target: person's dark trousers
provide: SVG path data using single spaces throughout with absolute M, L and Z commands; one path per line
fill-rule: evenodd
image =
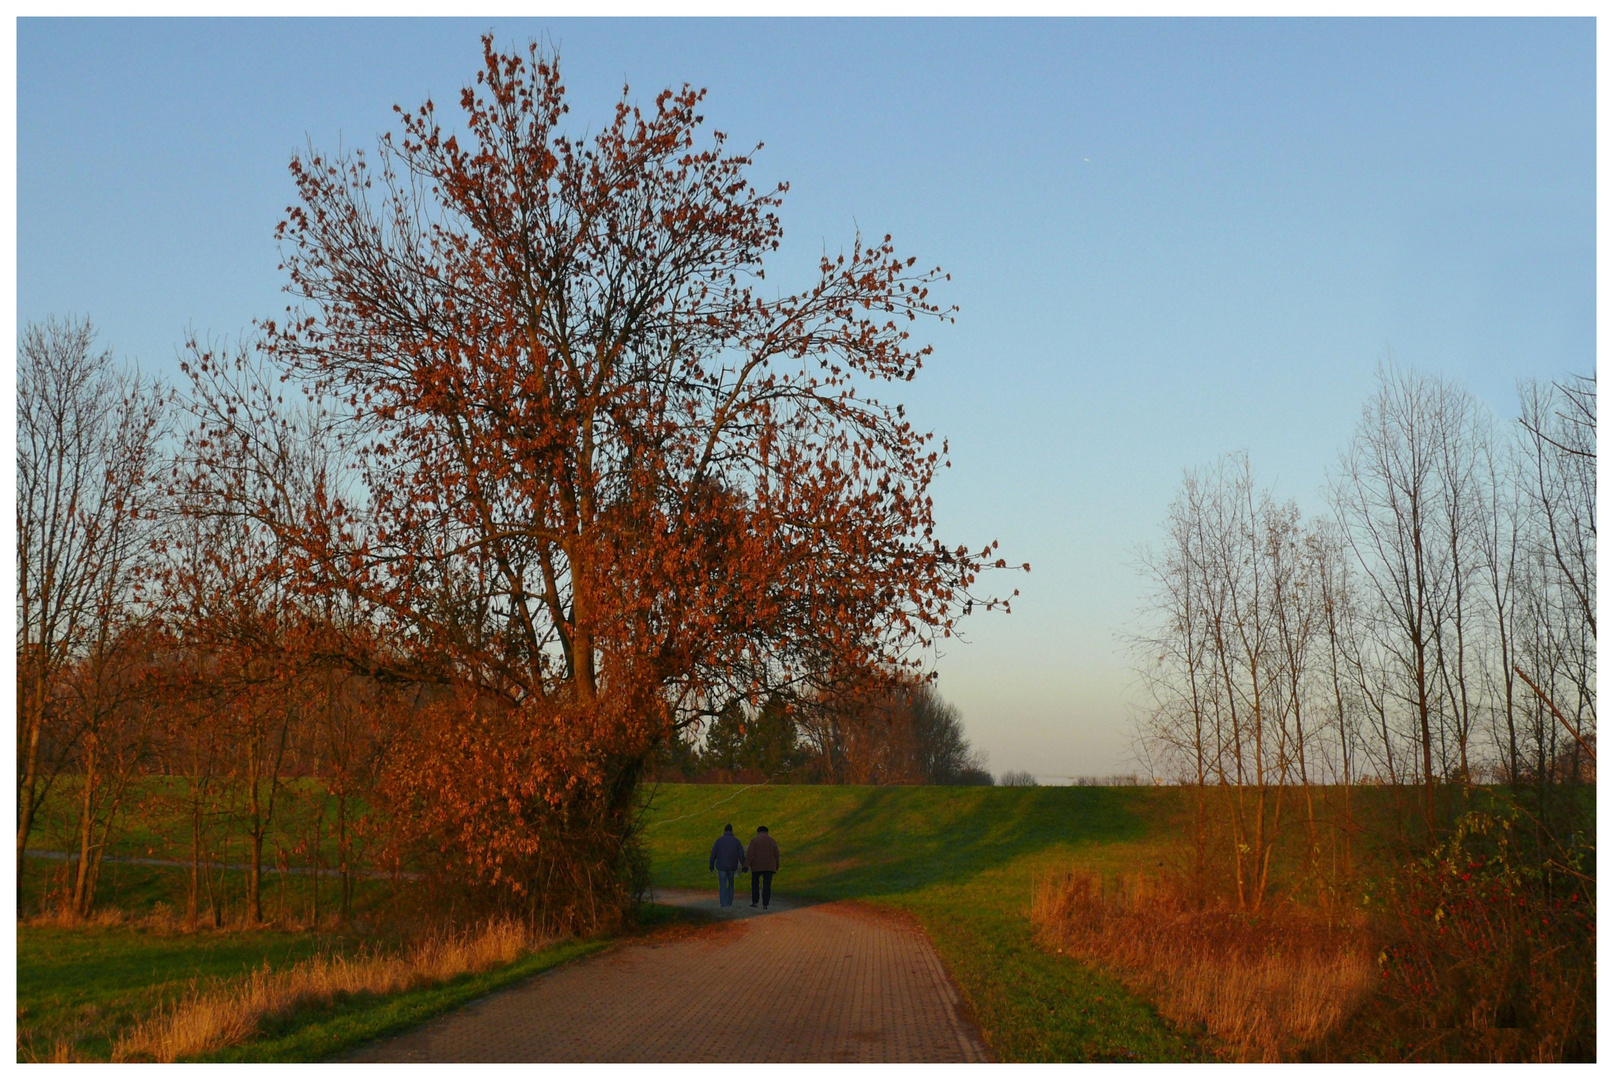
M 775 871 L 751 871 L 751 903 L 753 907 L 759 902 L 765 909 L 770 902 L 771 890 L 771 882 Z

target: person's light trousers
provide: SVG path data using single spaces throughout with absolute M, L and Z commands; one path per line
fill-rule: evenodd
M 736 870 L 717 870 L 719 887 L 719 906 L 726 908 L 733 903 Z

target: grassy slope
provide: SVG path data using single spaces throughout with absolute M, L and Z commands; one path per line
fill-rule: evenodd
M 321 916 L 329 914 L 337 900 L 338 845 L 333 835 L 336 801 L 311 780 L 293 778 L 282 785 L 263 850 L 263 902 L 267 920 L 312 921 L 314 880 L 308 874 L 279 874 L 282 854 L 288 867 L 308 867 L 313 837 L 319 836 Z M 184 804 L 185 782 L 175 777 L 145 777 L 128 792 L 107 850 L 108 856 L 165 859 L 187 865 L 192 855 L 192 823 Z M 157 868 L 106 861 L 102 864 L 97 894 L 100 902 L 133 914 L 148 914 L 159 902 L 172 911 L 184 908 L 188 871 L 183 867 Z M 40 809 L 29 852 L 76 851 L 77 776 L 60 777 Z M 249 858 L 239 814 L 241 798 L 221 798 L 216 808 L 224 820 L 214 821 L 203 860 L 241 865 Z M 22 880 L 22 910 L 34 913 L 48 907 L 47 894 L 64 892 L 73 863 L 30 857 Z M 245 907 L 245 873 L 240 869 L 217 871 L 215 884 L 227 923 L 241 920 Z M 386 880 L 361 879 L 354 885 L 358 916 L 391 891 Z M 353 854 L 357 866 L 364 866 L 364 844 L 355 842 Z M 349 810 L 355 820 L 364 812 L 363 803 L 354 799 Z
M 993 1049 L 1005 1060 L 1167 1060 L 1198 1057 L 1201 1052 L 1110 978 L 1036 947 L 1026 912 L 1035 884 L 1077 861 L 1106 873 L 1150 867 L 1178 826 L 1171 822 L 1174 792 L 1148 789 L 994 789 L 668 786 L 656 790 L 646 820 L 656 879 L 663 886 L 715 887 L 705 856 L 725 821 L 746 837 L 765 822 L 784 849 L 779 891 L 797 896 L 868 899 L 909 912 L 925 927 L 975 1008 Z M 82 1056 L 105 1058 L 117 1030 L 183 993 L 192 980 L 235 979 L 266 962 L 277 968 L 342 940 L 305 933 L 231 930 L 178 935 L 121 926 L 66 929 L 29 925 L 18 930 L 18 1056 L 49 1056 L 56 1039 L 67 1039 Z M 415 1022 L 575 955 L 562 945 L 501 969 L 387 999 L 356 999 L 320 1013 L 291 1018 L 263 1039 L 227 1055 L 236 1060 L 308 1060 Z M 104 872 L 102 896 L 131 912 L 183 903 L 183 870 L 109 865 Z M 265 898 L 270 913 L 303 914 L 308 904 L 309 879 L 290 878 L 284 899 L 272 874 Z M 122 850 L 168 855 L 165 823 L 135 831 Z M 1376 821 L 1406 793 L 1357 791 L 1357 813 Z M 60 866 L 34 864 L 23 883 L 32 903 Z M 388 884 L 360 882 L 360 911 L 384 898 Z M 239 874 L 230 871 L 226 888 L 238 906 Z
M 1040 949 L 1033 940 L 1028 910 L 1034 886 L 1076 860 L 1112 871 L 1153 858 L 1153 823 L 1164 817 L 1169 794 L 1149 789 L 1049 788 L 740 787 L 667 785 L 655 792 L 646 820 L 657 885 L 715 887 L 706 863 L 710 845 L 728 821 L 743 838 L 765 823 L 782 846 L 782 867 L 774 885 L 783 894 L 827 899 L 862 898 L 909 912 L 923 925 L 970 1001 L 994 1053 L 1008 1061 L 1180 1060 L 1199 1057 L 1199 1050 L 1111 977 Z

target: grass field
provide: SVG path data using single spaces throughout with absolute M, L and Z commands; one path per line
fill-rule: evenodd
M 1028 908 L 1035 886 L 1077 859 L 1088 865 L 1122 867 L 1152 857 L 1169 793 L 1147 789 L 1047 788 L 742 787 L 669 785 L 651 791 L 645 832 L 659 886 L 715 887 L 705 856 L 725 821 L 745 836 L 767 823 L 784 849 L 778 891 L 807 898 L 861 898 L 908 912 L 925 928 L 965 993 L 994 1052 L 1005 1061 L 1179 1060 L 1202 1057 L 1203 1048 L 1169 1027 L 1115 979 L 1040 948 L 1033 940 Z M 81 1057 L 105 1059 L 117 1031 L 181 996 L 192 983 L 238 980 L 265 964 L 277 969 L 321 951 L 352 948 L 354 940 L 308 932 L 224 930 L 192 933 L 127 924 L 68 928 L 34 924 L 18 928 L 19 1058 L 49 1058 L 61 1042 Z M 514 965 L 384 999 L 363 998 L 288 1019 L 255 1041 L 223 1053 L 227 1060 L 309 1060 L 417 1021 L 602 944 L 575 943 L 533 954 Z M 113 863 L 104 870 L 103 897 L 135 918 L 183 898 L 184 871 Z M 173 855 L 185 841 L 164 825 L 143 827 L 117 847 L 122 854 Z M 287 878 L 287 915 L 305 911 L 308 878 Z M 35 864 L 27 884 L 36 895 L 54 868 Z M 265 887 L 271 916 L 280 907 L 272 874 Z M 369 887 L 379 897 L 385 882 Z
M 1194 1038 L 1171 1028 L 1115 979 L 1037 946 L 1029 916 L 1036 886 L 1077 861 L 1102 870 L 1134 867 L 1155 860 L 1176 800 L 1174 790 L 1144 788 L 742 787 L 666 785 L 653 792 L 645 830 L 657 885 L 716 888 L 706 863 L 710 846 L 727 822 L 745 839 L 764 823 L 781 845 L 782 865 L 774 886 L 781 894 L 824 899 L 861 898 L 908 912 L 923 926 L 967 997 L 994 1054 L 1006 1061 L 1167 1061 L 1200 1059 L 1207 1052 Z

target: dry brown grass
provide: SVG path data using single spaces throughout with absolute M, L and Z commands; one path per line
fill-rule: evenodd
M 42 912 L 18 917 L 18 926 L 80 929 L 90 927 L 105 927 L 125 925 L 135 921 L 119 908 L 102 906 L 95 909 L 85 916 L 80 916 L 66 906 L 50 908 Z
M 42 1059 L 27 1059 L 31 1060 L 42 1060 L 48 1063 L 75 1063 L 85 1060 L 78 1055 L 69 1041 L 65 1039 L 58 1039 L 52 1045 L 51 1049 L 46 1057 Z M 19 1054 L 19 1061 L 25 1060 L 22 1054 Z
M 1089 871 L 1076 870 L 1038 890 L 1031 915 L 1044 935 L 1069 953 L 1116 971 L 1129 986 L 1152 1001 L 1165 1018 L 1186 1029 L 1208 1031 L 1233 1060 L 1271 1062 L 1291 1059 L 1297 1050 L 1318 1041 L 1347 1017 L 1371 988 L 1376 968 L 1365 936 L 1358 926 L 1329 926 L 1293 912 L 1268 912 L 1255 919 L 1227 909 L 1193 904 L 1186 889 L 1170 878 L 1133 876 L 1110 882 Z
M 175 1007 L 149 1019 L 119 1038 L 112 1049 L 112 1060 L 172 1062 L 243 1042 L 258 1032 L 264 1021 L 310 1006 L 327 1003 L 340 994 L 391 994 L 503 965 L 548 942 L 536 939 L 520 922 L 496 920 L 471 931 L 428 938 L 397 954 L 319 957 L 277 972 L 262 967 L 243 982 L 192 989 Z
M 212 934 L 245 930 L 272 930 L 298 932 L 319 929 L 306 921 L 294 918 L 281 918 L 259 923 L 250 923 L 243 916 L 217 926 L 205 921 L 188 921 L 168 904 L 157 902 L 151 909 L 141 912 L 129 912 L 112 905 L 99 905 L 86 915 L 78 915 L 66 906 L 55 906 L 30 914 L 17 916 L 18 927 L 82 930 L 92 928 L 102 929 L 116 927 L 147 930 L 165 934 Z

